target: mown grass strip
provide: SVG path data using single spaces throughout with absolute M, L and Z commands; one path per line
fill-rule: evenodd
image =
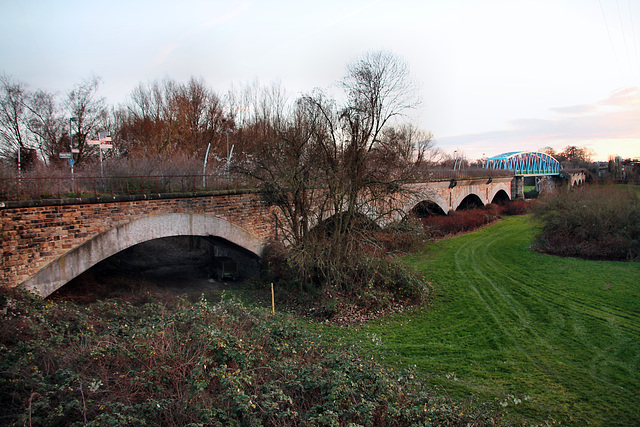
M 464 399 L 473 396 L 482 400 L 496 402 L 514 422 L 552 423 L 556 421 L 578 425 L 637 425 L 640 421 L 640 341 L 640 263 L 589 261 L 549 256 L 530 251 L 535 230 L 530 217 L 512 217 L 476 232 L 430 244 L 421 253 L 410 256 L 405 260 L 426 275 L 435 285 L 437 295 L 429 307 L 341 332 L 350 339 L 361 340 L 386 361 L 399 366 L 416 366 L 434 382 L 442 385 L 453 398 Z

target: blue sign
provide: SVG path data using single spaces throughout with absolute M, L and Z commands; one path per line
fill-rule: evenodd
M 74 160 L 73 158 L 69 158 L 69 159 L 68 161 L 71 166 L 75 165 L 74 164 Z

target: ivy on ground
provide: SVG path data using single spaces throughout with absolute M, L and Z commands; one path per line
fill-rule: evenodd
M 17 289 L 1 289 L 0 294 L 0 387 L 1 425 L 220 425 L 299 425 L 322 426 L 371 425 L 381 426 L 432 425 L 494 425 L 500 421 L 494 411 L 474 409 L 472 404 L 456 404 L 434 392 L 425 378 L 410 370 L 401 372 L 385 367 L 353 348 L 337 348 L 308 330 L 292 316 L 249 308 L 233 300 L 211 303 L 202 298 L 196 303 L 165 297 L 155 302 L 133 304 L 125 299 L 109 299 L 88 306 L 44 300 Z

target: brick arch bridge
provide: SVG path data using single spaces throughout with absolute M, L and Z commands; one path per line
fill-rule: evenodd
M 462 205 L 464 200 L 470 197 L 477 197 L 483 205 L 493 203 L 497 197 L 501 200 L 506 198 L 510 200 L 516 198 L 517 194 L 512 194 L 512 177 L 493 177 L 495 178 L 469 179 L 465 179 L 446 181 L 432 182 L 427 186 L 420 184 L 411 184 L 407 187 L 411 190 L 411 195 L 403 204 L 401 211 L 406 213 L 411 211 L 418 204 L 425 201 L 437 204 L 444 213 L 457 210 Z
M 251 191 L 228 191 L 202 195 L 190 194 L 121 196 L 87 199 L 63 199 L 44 201 L 12 202 L 0 202 L 0 217 L 2 225 L 2 276 L 1 285 L 22 286 L 47 296 L 89 268 L 112 255 L 138 243 L 163 237 L 186 235 L 221 237 L 259 256 L 268 240 L 278 238 L 277 227 L 283 222 L 278 220 L 275 210 L 262 204 L 258 194 Z M 510 200 L 516 196 L 512 192 L 512 177 L 447 180 L 409 184 L 410 195 L 397 202 L 399 213 L 383 222 L 390 222 L 409 212 L 420 203 L 426 201 L 438 204 L 445 213 L 457 209 L 467 197 L 476 197 L 484 204 L 491 203 L 497 195 L 504 193 Z
M 89 268 L 112 255 L 136 244 L 163 237 L 187 235 L 220 237 L 260 256 L 264 245 L 274 234 L 274 213 L 260 202 L 258 193 L 236 191 L 197 197 L 185 197 L 185 195 L 127 196 L 87 199 L 67 199 L 45 202 L 0 202 L 0 212 L 2 223 L 2 284 L 12 286 L 20 285 L 46 296 Z

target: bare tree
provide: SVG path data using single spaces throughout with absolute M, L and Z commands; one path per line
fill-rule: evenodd
M 278 85 L 263 89 L 253 86 L 246 89 L 242 96 L 245 108 L 239 109 L 234 116 L 236 124 L 240 124 L 233 139 L 238 145 L 238 155 L 234 165 L 234 170 L 249 176 L 258 181 L 262 192 L 263 199 L 267 204 L 277 206 L 282 213 L 281 217 L 285 223 L 281 229 L 284 234 L 284 239 L 293 244 L 301 244 L 307 236 L 310 226 L 319 222 L 323 215 L 323 203 L 329 193 L 325 190 L 327 179 L 323 153 L 326 133 L 325 122 L 318 116 L 319 110 L 312 108 L 303 97 L 290 105 Z
M 204 155 L 209 144 L 214 145 L 216 149 L 222 144 L 226 121 L 221 99 L 200 79 L 191 78 L 185 85 L 170 79 L 154 82 L 147 85 L 140 84 L 132 93 L 128 104 L 119 114 L 122 125 L 118 132 L 122 143 L 130 153 L 138 155 L 160 155 L 170 157 L 178 153 L 199 157 Z
M 566 146 L 559 154 L 558 152 L 557 160 L 567 166 L 574 167 L 587 167 L 591 160 L 593 153 L 591 149 L 584 147 L 570 146 Z
M 68 110 L 71 115 L 70 120 L 70 124 L 74 145 L 79 151 L 76 157 L 76 162 L 80 162 L 85 158 L 97 153 L 96 148 L 86 143 L 89 136 L 93 136 L 105 126 L 105 122 L 108 113 L 105 98 L 98 96 L 98 90 L 100 86 L 100 79 L 94 76 L 82 81 L 81 83 L 77 85 L 68 93 L 66 105 Z
M 347 103 L 341 114 L 346 130 L 350 137 L 351 144 L 370 151 L 379 140 L 379 134 L 386 126 L 390 125 L 392 119 L 404 116 L 419 104 L 416 87 L 410 79 L 409 69 L 406 63 L 392 53 L 383 51 L 371 51 L 347 65 L 347 73 L 341 84 L 347 95 Z
M 122 124 L 119 130 L 118 135 L 122 145 L 131 155 L 157 155 L 170 150 L 169 143 L 172 134 L 171 121 L 166 115 L 169 110 L 167 96 L 168 90 L 166 81 L 162 83 L 157 81 L 147 85 L 139 84 L 131 93 L 129 102 L 119 114 Z
M 25 127 L 25 106 L 26 88 L 23 83 L 14 81 L 11 77 L 4 74 L 0 76 L 0 90 L 2 91 L 0 101 L 0 156 L 7 160 L 17 161 L 19 156 L 18 152 L 28 147 L 27 131 Z
M 223 116 L 222 104 L 218 96 L 206 85 L 202 79 L 192 78 L 184 85 L 179 86 L 174 97 L 178 111 L 178 118 L 180 126 L 182 149 L 191 153 L 204 154 L 208 144 L 213 143 L 220 139 Z
M 254 85 L 233 100 L 238 109 L 233 116 L 237 129 L 234 139 L 240 144 L 241 154 L 235 163 L 236 169 L 261 181 L 264 201 L 278 207 L 286 226 L 284 231 L 291 244 L 288 252 L 291 261 L 302 277 L 321 277 L 322 282 L 349 286 L 348 265 L 368 240 L 368 221 L 376 222 L 397 207 L 389 200 L 406 194 L 405 182 L 415 177 L 426 151 L 431 146 L 431 135 L 401 122 L 406 113 L 417 104 L 405 64 L 389 53 L 372 53 L 350 65 L 347 76 L 341 83 L 347 94 L 346 102 L 342 104 L 318 90 L 289 104 L 277 87 L 261 90 Z
M 56 95 L 41 90 L 29 95 L 26 105 L 28 112 L 27 127 L 30 133 L 33 137 L 42 157 L 45 162 L 51 162 L 58 158 L 60 152 L 68 151 L 68 139 L 64 140 L 65 128 L 65 122 L 62 109 L 56 101 Z
M 368 53 L 348 65 L 347 74 L 340 84 L 347 94 L 347 104 L 333 112 L 326 109 L 324 105 L 335 106 L 335 103 L 312 102 L 323 111 L 322 116 L 333 123 L 327 127 L 333 129 L 333 147 L 326 151 L 335 153 L 337 160 L 330 163 L 333 169 L 328 174 L 334 178 L 334 183 L 330 184 L 334 212 L 339 213 L 333 235 L 336 240 L 336 247 L 340 246 L 337 241 L 364 215 L 371 216 L 370 207 L 382 199 L 387 200 L 402 193 L 402 183 L 413 177 L 414 167 L 422 162 L 424 152 L 431 139 L 417 146 L 412 138 L 418 135 L 413 128 L 401 125 L 401 119 L 419 104 L 414 84 L 410 81 L 408 67 L 401 59 L 389 52 L 377 51 Z M 378 215 L 389 214 L 379 210 Z

